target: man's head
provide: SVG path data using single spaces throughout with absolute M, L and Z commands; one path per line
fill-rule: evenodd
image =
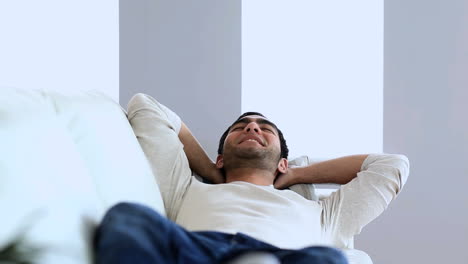
M 284 172 L 281 167 L 287 166 L 287 159 L 289 151 L 282 133 L 275 124 L 270 121 L 263 115 L 257 112 L 246 112 L 239 117 L 223 134 L 219 142 L 218 155 L 218 164 L 221 157 L 221 167 L 226 171 L 237 168 L 253 168 L 270 170 L 277 174 L 277 171 Z

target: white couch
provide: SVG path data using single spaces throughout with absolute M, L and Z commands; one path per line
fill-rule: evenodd
M 131 201 L 144 203 L 165 216 L 164 207 L 157 184 L 147 160 L 120 105 L 99 92 L 77 92 L 73 94 L 65 94 L 53 91 L 0 88 L 0 206 L 2 213 L 0 220 L 0 248 L 20 233 L 26 233 L 26 244 L 39 246 L 42 250 L 41 256 L 35 260 L 39 263 L 92 263 L 91 242 L 92 231 L 108 208 L 120 201 Z M 371 263 L 369 257 L 362 251 L 349 249 L 345 251 L 353 263 Z

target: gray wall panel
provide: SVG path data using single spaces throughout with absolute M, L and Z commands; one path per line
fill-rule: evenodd
M 405 153 L 411 161 L 411 174 L 406 186 L 399 197 L 381 217 L 367 226 L 357 238 L 356 247 L 369 253 L 376 264 L 409 263 L 468 263 L 468 193 L 466 189 L 468 185 L 468 89 L 468 1 L 432 1 L 410 0 L 385 1 L 384 106 L 384 151 L 392 153 Z
M 178 113 L 206 149 L 210 156 L 214 159 L 219 138 L 226 127 L 241 113 L 241 1 L 218 1 L 214 0 L 196 1 L 140 1 L 120 0 L 120 39 L 121 45 L 120 58 L 120 104 L 126 105 L 131 96 L 138 92 L 148 93 Z

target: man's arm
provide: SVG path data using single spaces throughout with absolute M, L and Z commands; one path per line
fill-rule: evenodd
M 274 183 L 275 188 L 283 189 L 295 184 L 304 183 L 327 183 L 346 184 L 356 177 L 358 172 L 360 172 L 363 162 L 369 155 L 352 155 L 316 163 L 305 167 L 289 168 L 287 172 L 279 176 Z
M 346 184 L 343 185 L 329 196 L 318 201 L 323 210 L 321 215 L 322 225 L 325 235 L 333 245 L 343 248 L 351 246 L 349 243 L 354 235 L 359 234 L 363 227 L 380 215 L 396 197 L 402 189 L 408 177 L 409 171 L 409 162 L 406 156 L 394 154 L 371 154 L 365 159 L 360 171 L 356 177 Z
M 184 146 L 184 151 L 188 159 L 190 167 L 196 174 L 214 183 L 224 183 L 225 181 L 224 177 L 221 172 L 211 160 L 200 144 L 185 124 L 182 122 L 181 128 L 178 136 L 180 140 Z
M 321 220 L 325 239 L 336 247 L 345 248 L 352 246 L 349 243 L 354 235 L 359 234 L 362 228 L 381 214 L 402 189 L 408 177 L 409 171 L 409 162 L 406 156 L 393 154 L 372 154 L 370 155 L 357 155 L 344 157 L 313 164 L 306 167 L 289 169 L 284 175 L 280 175 L 275 183 L 275 187 L 283 188 L 296 183 L 339 183 L 343 185 L 329 196 L 318 201 L 322 209 Z

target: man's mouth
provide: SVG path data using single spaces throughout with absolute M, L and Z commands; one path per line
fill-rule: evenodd
M 253 138 L 249 138 L 249 139 L 244 140 L 240 142 L 240 144 L 246 142 L 253 142 L 257 143 L 262 146 L 265 146 L 260 142 L 261 141 Z

